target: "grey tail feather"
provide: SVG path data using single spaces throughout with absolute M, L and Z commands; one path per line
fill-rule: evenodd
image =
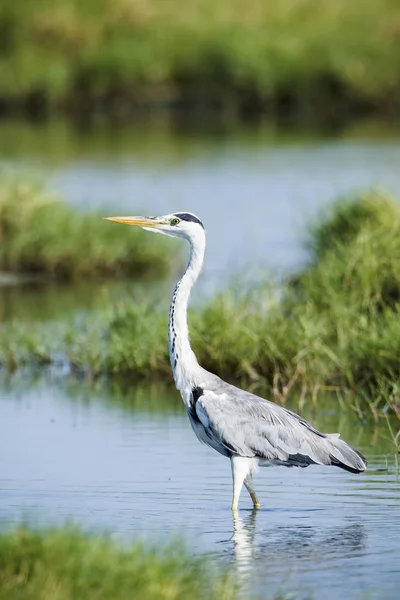
M 336 466 L 342 468 L 342 469 L 352 473 L 358 474 L 364 471 L 366 469 L 360 469 L 351 467 L 340 461 L 332 457 L 331 464 L 332 466 Z
M 367 462 L 364 456 L 358 451 L 350 446 L 338 437 L 337 439 L 331 441 L 333 448 L 330 457 L 331 465 L 339 467 L 351 473 L 362 473 L 367 467 Z M 336 449 L 339 452 L 335 452 Z

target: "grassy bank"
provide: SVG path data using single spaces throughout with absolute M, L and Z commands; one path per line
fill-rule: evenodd
M 23 183 L 3 176 L 0 180 L 0 270 L 13 273 L 37 275 L 60 280 L 68 280 L 80 278 L 91 278 L 151 275 L 163 275 L 167 273 L 173 260 L 173 247 L 162 238 L 153 240 L 144 235 L 132 235 L 131 231 L 118 231 L 103 220 L 104 214 L 76 211 L 47 191 L 42 186 L 32 183 Z
M 194 347 L 202 365 L 230 381 L 241 381 L 260 389 L 267 389 L 282 403 L 294 391 L 315 399 L 320 389 L 351 390 L 375 411 L 387 407 L 400 411 L 400 318 L 400 206 L 388 198 L 373 193 L 337 203 L 310 231 L 308 241 L 312 257 L 309 265 L 287 283 L 279 299 L 272 300 L 266 286 L 251 290 L 224 292 L 201 310 L 192 312 L 190 322 Z M 51 328 L 20 326 L 3 327 L 0 345 L 1 362 L 12 370 L 23 364 L 47 364 L 55 359 L 68 361 L 73 367 L 96 376 L 103 373 L 138 379 L 170 379 L 166 334 L 167 328 L 167 309 L 148 305 L 122 301 L 94 321 Z
M 231 579 L 225 574 L 216 572 L 207 560 L 189 557 L 180 547 L 172 546 L 162 551 L 151 551 L 140 542 L 128 547 L 120 547 L 108 538 L 91 537 L 73 529 L 50 530 L 38 533 L 24 528 L 13 532 L 0 534 L 0 600 L 131 600 L 135 599 L 148 600 L 166 599 L 171 600 L 229 600 L 237 597 L 236 589 Z
M 241 112 L 293 113 L 305 116 L 340 114 L 341 118 L 354 109 L 386 112 L 399 106 L 400 98 L 400 76 L 399 13 L 397 0 L 365 0 L 356 7 L 345 0 L 286 0 L 282 2 L 255 0 L 251 2 L 198 0 L 183 5 L 177 1 L 151 0 L 145 2 L 120 0 L 40 1 L 28 4 L 22 0 L 3 0 L 0 9 L 0 110 L 4 113 L 27 109 L 34 115 L 63 109 L 76 114 L 84 114 L 93 110 L 126 116 L 138 105 L 166 105 L 220 109 L 230 113 Z

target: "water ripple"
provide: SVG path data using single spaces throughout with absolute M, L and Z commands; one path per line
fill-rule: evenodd
M 239 514 L 233 517 L 230 509 L 231 493 L 231 475 L 228 461 L 198 444 L 185 417 L 178 415 L 159 417 L 113 410 L 112 405 L 94 403 L 83 408 L 56 392 L 27 392 L 26 402 L 17 402 L 10 392 L 1 395 L 0 448 L 0 508 L 3 523 L 17 523 L 23 520 L 42 525 L 75 521 L 89 529 L 110 530 L 128 538 L 135 534 L 159 542 L 175 535 L 183 536 L 192 552 L 210 552 L 216 561 L 232 564 L 237 571 L 246 598 L 250 591 L 262 597 L 293 591 L 325 600 L 362 597 L 397 600 L 400 587 L 400 483 L 394 460 L 379 450 L 375 454 L 365 447 L 371 465 L 368 473 L 357 476 L 333 468 L 313 467 L 305 470 L 275 468 L 261 469 L 254 482 L 263 507 L 258 511 L 251 510 L 251 503 L 244 490 Z

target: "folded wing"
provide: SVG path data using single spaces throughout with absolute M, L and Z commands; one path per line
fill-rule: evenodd
M 267 463 L 304 467 L 313 464 L 338 466 L 346 470 L 357 473 L 366 470 L 366 461 L 361 454 L 339 438 L 338 434 L 323 434 L 306 421 L 291 411 L 228 384 L 219 394 L 211 390 L 203 390 L 203 394 L 198 399 L 195 406 L 196 414 L 205 431 L 205 442 L 215 447 L 217 443 L 224 449 L 224 454 L 258 458 Z

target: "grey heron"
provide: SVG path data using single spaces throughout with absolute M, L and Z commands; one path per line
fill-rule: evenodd
M 185 273 L 175 287 L 170 304 L 168 334 L 170 359 L 175 383 L 183 398 L 192 428 L 199 440 L 230 459 L 233 479 L 232 510 L 237 510 L 240 493 L 244 483 L 256 508 L 260 506 L 252 481 L 253 472 L 260 466 L 281 465 L 289 467 L 306 467 L 310 465 L 333 465 L 354 473 L 365 471 L 367 464 L 365 458 L 356 450 L 340 439 L 339 434 L 323 434 L 300 416 L 283 407 L 229 384 L 200 366 L 191 347 L 187 322 L 187 308 L 191 290 L 202 268 L 206 242 L 205 228 L 200 219 L 191 213 L 178 213 L 158 217 L 107 217 L 110 221 L 137 226 L 149 231 L 185 239 L 190 243 L 190 257 Z

